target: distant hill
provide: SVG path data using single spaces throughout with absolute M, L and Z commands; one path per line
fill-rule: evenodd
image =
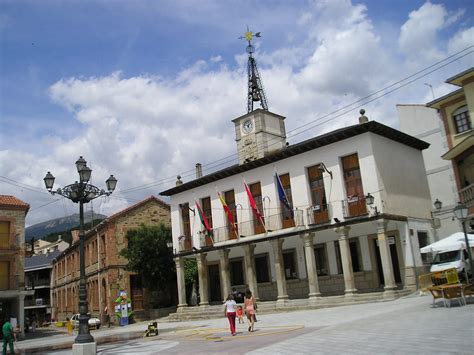
M 43 222 L 27 227 L 25 231 L 25 240 L 28 241 L 34 237 L 36 239 L 40 239 L 50 234 L 55 233 L 66 231 L 79 227 L 79 214 L 77 213 L 69 216 L 54 219 Z M 92 215 L 92 211 L 88 211 L 84 213 L 85 224 L 91 221 L 93 216 L 93 220 L 100 219 L 105 219 L 107 216 L 101 214 L 93 213 Z

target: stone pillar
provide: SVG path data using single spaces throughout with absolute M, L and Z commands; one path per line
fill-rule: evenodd
M 397 288 L 395 281 L 393 270 L 393 266 L 391 257 L 390 248 L 388 237 L 386 234 L 387 221 L 381 220 L 377 222 L 377 236 L 382 266 L 385 286 L 383 287 L 387 291 L 391 291 Z
M 24 317 L 25 319 L 24 312 L 24 298 L 25 296 L 23 292 L 25 291 L 20 291 L 20 295 L 18 297 L 18 303 L 17 301 L 18 306 L 18 310 L 17 314 L 19 318 L 17 320 L 21 330 L 20 339 L 22 339 L 25 337 L 24 328 L 25 324 L 24 323 Z
M 275 274 L 277 285 L 277 289 L 278 293 L 277 300 L 279 302 L 285 302 L 288 298 L 286 281 L 284 269 L 284 263 L 282 253 L 282 245 L 284 241 L 283 239 L 278 239 L 274 240 L 271 240 L 272 249 L 274 258 L 275 266 Z
M 184 307 L 187 307 L 186 296 L 185 280 L 184 273 L 184 258 L 182 257 L 177 257 L 176 259 L 175 257 L 176 269 L 177 278 L 178 300 L 178 311 Z
M 306 267 L 307 275 L 309 290 L 308 299 L 314 299 L 321 296 L 318 279 L 317 273 L 317 269 L 314 251 L 313 238 L 314 240 L 314 234 L 310 233 L 304 233 L 303 235 L 304 249 L 306 261 Z
M 229 267 L 229 250 L 224 249 L 220 249 L 222 250 L 219 250 L 220 264 L 220 276 L 221 286 L 223 295 L 223 300 L 225 300 L 230 293 L 231 295 L 231 285 Z
M 199 306 L 205 306 L 209 305 L 209 300 L 208 295 L 209 291 L 208 286 L 208 278 L 206 258 L 207 254 L 205 253 L 201 253 L 196 256 L 197 262 L 198 271 L 199 287 L 200 301 Z
M 355 285 L 355 281 L 353 271 L 348 234 L 349 236 L 350 227 L 345 226 L 336 228 L 335 231 L 339 236 L 339 244 L 344 277 L 345 289 L 345 295 L 351 295 L 357 292 Z
M 250 290 L 255 299 L 259 301 L 257 281 L 256 275 L 255 264 L 254 254 L 255 244 L 247 244 L 243 246 L 244 252 L 245 266 L 247 283 Z

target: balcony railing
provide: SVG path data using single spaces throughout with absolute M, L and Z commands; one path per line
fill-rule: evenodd
M 50 304 L 50 300 L 47 298 L 38 298 L 36 299 L 25 299 L 24 304 L 25 307 L 42 306 L 49 306 Z
M 50 285 L 50 280 L 48 279 L 37 279 L 35 280 L 30 280 L 26 283 L 25 287 L 27 290 L 31 290 L 40 287 L 49 287 Z
M 344 218 L 348 218 L 366 215 L 368 214 L 365 197 L 354 196 L 342 201 L 341 200 L 342 205 L 343 213 Z
M 311 206 L 306 209 L 307 219 L 308 226 L 309 225 L 322 224 L 327 223 L 330 221 L 331 217 L 329 211 L 329 205 L 325 204 L 320 204 L 322 205 L 315 205 Z
M 470 185 L 460 190 L 459 189 L 459 194 L 460 202 L 464 204 L 469 207 L 474 204 L 474 184 L 470 184 Z

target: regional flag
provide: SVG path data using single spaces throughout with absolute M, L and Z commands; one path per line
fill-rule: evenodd
M 252 209 L 255 215 L 265 229 L 265 224 L 263 215 L 260 212 L 257 206 L 255 199 L 254 199 L 248 186 L 244 179 L 243 183 Z
M 275 175 L 279 198 L 281 202 L 288 210 L 291 214 L 291 217 L 294 218 L 294 212 L 292 207 L 288 199 L 280 178 L 276 171 Z
M 196 208 L 197 206 L 199 216 L 202 224 L 205 228 L 208 233 L 210 233 L 212 232 L 212 228 L 210 226 L 208 221 L 205 216 L 203 211 L 199 203 L 195 200 Z

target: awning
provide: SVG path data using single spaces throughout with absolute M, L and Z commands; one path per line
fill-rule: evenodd
M 448 237 L 447 237 L 436 242 L 426 246 L 420 249 L 420 253 L 425 253 L 436 252 L 458 250 L 466 248 L 465 237 L 463 232 L 457 232 Z M 470 247 L 474 247 L 474 234 L 467 234 L 468 239 Z

